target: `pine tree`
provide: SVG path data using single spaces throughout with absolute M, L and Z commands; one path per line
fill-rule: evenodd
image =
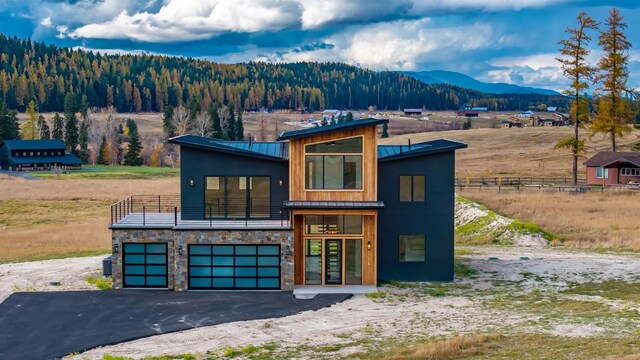
M 17 112 L 14 110 L 9 110 L 5 102 L 0 100 L 0 140 L 15 140 L 20 138 L 18 118 L 17 117 Z
M 237 119 L 235 125 L 236 130 L 235 133 L 235 139 L 241 141 L 239 140 L 244 140 L 244 129 L 242 116 L 241 112 L 238 112 Z
M 64 102 L 64 110 L 65 116 L 68 114 L 77 112 L 76 101 L 75 95 L 74 94 L 69 92 L 65 95 Z
M 174 108 L 171 106 L 166 106 L 163 116 L 163 136 L 165 141 L 170 138 L 176 135 L 175 131 L 176 131 L 173 121 Z
M 50 129 L 43 115 L 39 115 L 37 125 L 39 133 L 40 139 L 45 140 L 49 140 L 51 136 L 50 133 Z
M 143 161 L 140 155 L 142 150 L 142 146 L 139 138 L 137 125 L 134 120 L 129 119 L 127 122 L 128 131 L 129 135 L 129 143 L 127 151 L 124 157 L 124 165 L 131 166 L 141 166 Z
M 35 102 L 31 100 L 28 105 L 26 112 L 26 121 L 22 127 L 22 140 L 35 140 L 39 139 L 39 133 L 37 129 L 37 121 L 38 115 Z
M 89 160 L 88 140 L 89 134 L 87 120 L 83 120 L 80 126 L 78 139 L 79 145 L 78 157 L 82 162 L 83 164 L 87 164 Z
M 68 151 L 73 154 L 78 154 L 77 148 L 79 140 L 78 129 L 78 122 L 75 113 L 65 113 L 65 132 L 64 141 Z
M 106 145 L 107 140 L 105 135 L 103 135 L 101 141 L 98 152 L 97 159 L 97 164 L 100 165 L 108 165 L 108 163 L 105 155 L 107 150 Z
M 384 123 L 382 127 L 382 133 L 381 138 L 387 138 L 389 137 L 388 128 L 388 124 L 386 123 Z
M 631 45 L 623 31 L 627 28 L 627 24 L 623 22 L 623 16 L 614 8 L 609 11 L 609 16 L 605 23 L 607 28 L 599 34 L 599 44 L 603 50 L 603 54 L 598 64 L 599 72 L 597 79 L 601 84 L 599 88 L 603 93 L 598 102 L 595 120 L 589 128 L 589 136 L 591 137 L 598 133 L 610 136 L 613 152 L 617 151 L 617 138 L 622 137 L 632 131 L 630 124 L 633 119 L 633 114 L 630 110 L 627 101 L 623 99 L 623 94 L 627 89 L 627 82 L 629 74 L 627 66 L 629 58 L 628 51 Z
M 556 59 L 562 64 L 563 74 L 571 80 L 571 84 L 569 89 L 563 91 L 564 94 L 573 97 L 571 108 L 571 118 L 574 123 L 574 135 L 566 138 L 560 139 L 556 145 L 556 148 L 566 148 L 571 152 L 573 163 L 572 169 L 573 175 L 573 185 L 577 184 L 578 168 L 578 158 L 583 155 L 584 149 L 584 140 L 580 140 L 579 133 L 580 128 L 590 121 L 588 102 L 586 108 L 581 101 L 580 94 L 589 87 L 587 81 L 593 80 L 595 73 L 595 68 L 588 64 L 587 58 L 590 53 L 588 46 L 591 40 L 591 36 L 586 32 L 589 30 L 598 30 L 598 24 L 583 11 L 577 15 L 578 24 L 578 28 L 569 28 L 565 30 L 569 37 L 558 42 L 562 45 L 560 52 L 562 57 Z
M 236 140 L 235 138 L 236 134 L 235 115 L 235 111 L 232 103 L 230 103 L 227 109 L 228 114 L 226 122 L 225 121 L 224 131 L 227 139 L 232 141 Z
M 53 120 L 53 126 L 52 137 L 53 139 L 62 140 L 64 139 L 64 123 L 62 117 L 57 113 L 55 113 Z
M 346 115 L 345 122 L 350 123 L 348 122 L 353 122 L 354 120 L 354 118 L 352 112 L 348 112 Z
M 81 102 L 79 110 L 81 114 L 83 120 L 86 120 L 88 115 L 89 106 L 88 101 L 88 97 L 85 95 L 83 95 L 81 99 Z
M 219 107 L 217 103 L 212 103 L 209 110 L 210 124 L 212 130 L 211 137 L 215 139 L 223 139 L 223 131 L 221 125 L 220 117 L 219 112 Z

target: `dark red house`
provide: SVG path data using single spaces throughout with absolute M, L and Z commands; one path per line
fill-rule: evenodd
M 640 152 L 599 152 L 584 163 L 587 168 L 586 180 L 588 185 L 613 185 L 635 183 L 640 183 Z

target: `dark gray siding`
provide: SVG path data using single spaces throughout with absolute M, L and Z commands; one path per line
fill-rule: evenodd
M 237 155 L 204 150 L 181 146 L 181 203 L 184 219 L 195 220 L 204 219 L 204 180 L 206 176 L 270 176 L 271 196 L 271 207 L 277 207 L 282 206 L 283 202 L 288 199 L 288 161 L 274 161 Z M 284 178 L 284 186 L 279 188 L 278 179 Z M 279 214 L 274 210 L 271 217 L 279 219 Z M 190 177 L 196 182 L 192 188 L 189 184 Z
M 450 151 L 436 154 L 379 163 L 378 200 L 384 201 L 385 209 L 379 212 L 378 223 L 378 279 L 385 281 L 393 280 L 406 281 L 449 281 L 453 279 L 454 238 L 454 197 L 455 151 Z M 424 175 L 426 179 L 426 202 L 399 202 L 399 175 Z M 399 235 L 418 235 L 425 234 L 426 262 L 399 262 Z

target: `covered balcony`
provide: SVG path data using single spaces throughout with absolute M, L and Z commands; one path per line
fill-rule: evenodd
M 132 195 L 110 206 L 110 229 L 163 229 L 186 230 L 231 230 L 254 229 L 268 230 L 291 229 L 289 212 L 281 205 L 275 206 L 251 199 L 240 201 L 232 199 L 223 199 L 200 206 L 181 206 L 180 195 Z

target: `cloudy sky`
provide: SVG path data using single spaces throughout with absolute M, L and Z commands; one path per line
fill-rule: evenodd
M 560 90 L 566 85 L 555 59 L 558 49 L 557 41 L 565 36 L 563 32 L 567 26 L 575 26 L 575 15 L 583 9 L 598 21 L 604 21 L 612 5 L 619 7 L 629 26 L 627 34 L 635 48 L 630 51 L 630 86 L 640 87 L 640 0 L 322 0 L 0 0 L 0 32 L 63 46 L 76 47 L 106 51 L 143 52 L 204 58 L 219 62 L 232 63 L 252 60 L 275 61 L 339 61 L 378 70 L 449 70 L 465 73 L 483 81 L 502 82 Z M 598 59 L 597 40 L 592 42 L 594 63 Z

